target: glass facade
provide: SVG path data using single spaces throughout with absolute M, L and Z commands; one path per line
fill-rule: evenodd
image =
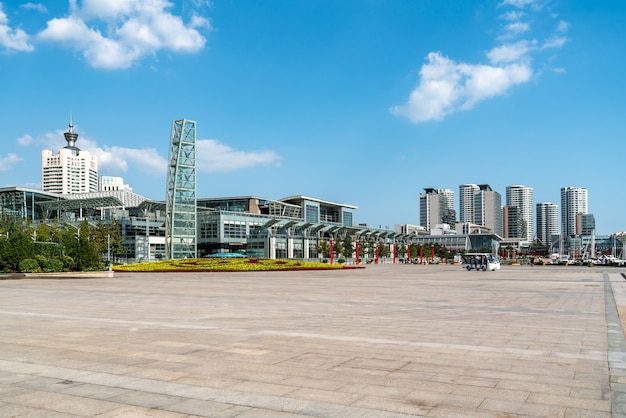
M 171 259 L 196 258 L 197 254 L 197 229 L 196 225 L 197 219 L 196 184 L 196 122 L 184 119 L 172 121 L 170 152 L 168 164 L 166 212 L 166 258 Z
M 236 203 L 256 200 L 245 198 L 233 198 L 232 206 L 223 198 L 220 206 L 236 209 L 232 211 L 209 209 L 200 205 L 198 211 L 189 212 L 194 216 L 198 240 L 195 248 L 199 257 L 218 252 L 242 252 L 252 257 L 268 257 L 306 259 L 310 260 L 329 255 L 317 253 L 321 241 L 341 242 L 347 235 L 354 242 L 377 242 L 382 245 L 415 245 L 437 243 L 458 251 L 497 247 L 498 241 L 492 234 L 466 234 L 433 236 L 401 233 L 364 226 L 354 226 L 354 207 L 335 204 L 335 210 L 327 210 L 332 204 L 323 201 L 318 207 L 313 199 L 309 199 L 299 212 L 302 217 L 276 216 L 240 211 L 241 204 Z M 128 262 L 166 258 L 167 247 L 166 230 L 168 209 L 165 202 L 144 201 L 134 207 L 118 208 L 111 206 L 105 196 L 94 199 L 67 199 L 50 193 L 16 188 L 0 189 L 0 212 L 26 220 L 55 222 L 58 218 L 75 226 L 85 218 L 94 224 L 100 221 L 106 224 L 114 219 L 120 224 L 125 249 L 115 257 Z M 330 218 L 341 222 L 308 222 L 304 215 L 318 213 L 320 207 L 326 207 L 325 214 Z M 189 218 L 176 217 L 172 226 L 189 233 Z M 277 201 L 276 207 L 292 208 L 296 203 L 283 204 Z M 193 206 L 183 199 L 183 205 Z M 341 216 L 332 217 L 333 213 Z

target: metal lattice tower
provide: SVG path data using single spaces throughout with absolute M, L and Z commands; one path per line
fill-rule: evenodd
M 171 141 L 168 164 L 166 208 L 166 259 L 196 258 L 197 254 L 197 230 L 196 225 L 197 221 L 196 188 L 196 122 L 185 119 L 172 121 Z

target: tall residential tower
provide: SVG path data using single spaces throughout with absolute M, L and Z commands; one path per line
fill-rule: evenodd
M 588 200 L 587 189 L 578 187 L 563 187 L 561 190 L 561 232 L 564 237 L 577 235 L 581 228 L 577 228 L 576 220 L 579 213 L 583 215 L 588 213 Z
M 474 193 L 475 193 L 481 190 L 477 184 L 464 184 L 459 187 L 459 221 L 463 223 L 467 222 L 474 223 Z
M 533 204 L 533 189 L 522 185 L 506 186 L 506 205 L 508 209 L 508 215 L 506 221 L 508 234 L 507 238 L 520 238 L 528 241 L 532 241 L 534 237 Z
M 481 225 L 492 230 L 496 234 L 503 236 L 503 217 L 501 203 L 501 194 L 495 191 L 487 184 L 477 185 L 478 190 L 474 192 L 473 200 L 474 216 L 473 222 L 478 225 Z
M 558 220 L 558 206 L 549 202 L 545 202 L 536 204 L 536 214 L 537 238 L 540 242 L 549 247 L 552 243 L 553 237 L 559 235 Z
M 454 227 L 456 219 L 456 214 L 454 210 L 454 192 L 449 189 L 443 189 L 425 188 L 425 193 L 419 194 L 420 218 L 420 225 L 427 230 L 432 230 L 437 224 L 447 224 Z

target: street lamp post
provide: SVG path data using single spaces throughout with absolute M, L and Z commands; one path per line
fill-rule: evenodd
M 108 234 L 107 237 L 107 253 L 108 269 L 110 272 L 111 268 L 111 261 L 110 242 L 110 234 Z

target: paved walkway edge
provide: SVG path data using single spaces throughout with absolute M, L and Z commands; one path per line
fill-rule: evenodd
M 626 417 L 626 340 L 620 320 L 611 282 L 608 273 L 604 273 L 605 289 L 605 311 L 607 323 L 609 373 L 611 392 L 611 402 L 612 418 L 622 417 Z

